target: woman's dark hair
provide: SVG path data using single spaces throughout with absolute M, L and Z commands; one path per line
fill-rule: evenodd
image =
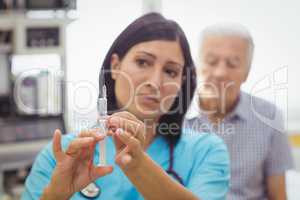
M 171 20 L 164 18 L 161 14 L 155 13 L 151 13 L 144 15 L 137 19 L 126 28 L 117 38 L 112 45 L 105 58 L 102 67 L 99 79 L 99 89 L 105 83 L 108 88 L 107 94 L 108 106 L 108 111 L 110 114 L 118 110 L 115 93 L 115 82 L 111 76 L 111 57 L 115 52 L 121 60 L 126 54 L 130 48 L 139 43 L 156 40 L 179 41 L 183 54 L 185 63 L 184 64 L 182 84 L 181 88 L 175 100 L 168 113 L 166 113 L 160 117 L 159 124 L 157 128 L 157 133 L 165 136 L 169 142 L 176 142 L 180 136 L 184 118 L 184 116 L 191 102 L 196 86 L 196 78 L 195 69 L 190 50 L 189 44 L 183 31 L 177 23 Z M 161 126 L 168 127 L 174 127 L 172 133 L 164 133 Z M 176 124 L 177 128 L 173 126 Z M 101 94 L 101 89 L 100 90 L 100 96 Z

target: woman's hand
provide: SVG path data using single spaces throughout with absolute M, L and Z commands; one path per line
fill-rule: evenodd
M 53 143 L 53 150 L 56 160 L 56 166 L 53 172 L 51 180 L 47 188 L 47 192 L 56 195 L 60 194 L 59 198 L 63 199 L 67 199 L 71 197 L 74 193 L 79 191 L 86 187 L 90 183 L 96 179 L 100 177 L 108 174 L 112 172 L 112 166 L 102 167 L 97 167 L 93 165 L 93 159 L 95 147 L 97 143 L 104 138 L 104 136 L 97 134 L 96 131 L 89 131 L 81 132 L 78 137 L 71 142 L 64 153 L 61 146 L 61 132 L 57 129 L 54 134 Z
M 114 113 L 116 114 L 111 115 L 108 119 L 109 134 L 113 136 L 117 154 L 115 158 L 115 162 L 124 170 L 130 169 L 136 167 L 139 163 L 143 157 L 144 153 L 145 145 L 145 126 L 143 122 L 139 120 L 132 114 L 124 111 L 125 112 Z

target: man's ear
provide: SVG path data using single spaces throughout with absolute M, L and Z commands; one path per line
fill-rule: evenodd
M 120 67 L 120 61 L 119 57 L 115 52 L 113 55 L 112 53 L 111 60 L 111 75 L 113 80 L 117 80 L 116 79 L 119 73 Z

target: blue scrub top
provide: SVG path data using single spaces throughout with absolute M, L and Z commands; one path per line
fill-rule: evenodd
M 228 190 L 230 175 L 229 156 L 226 147 L 221 139 L 212 133 L 200 133 L 190 129 L 183 129 L 182 134 L 174 150 L 174 169 L 183 180 L 184 186 L 202 200 L 221 200 L 226 199 L 226 194 Z M 144 199 L 121 170 L 114 162 L 115 150 L 113 141 L 110 137 L 106 139 L 107 147 L 107 161 L 109 165 L 113 165 L 114 169 L 112 173 L 96 180 L 96 184 L 101 187 L 101 195 L 96 199 L 122 200 L 120 199 L 140 200 Z M 21 199 L 24 200 L 39 199 L 45 187 L 49 182 L 56 163 L 52 148 L 52 143 L 50 143 L 40 152 L 36 159 L 25 184 L 25 189 Z M 165 170 L 169 167 L 169 146 L 166 140 L 161 136 L 157 136 L 147 150 L 147 154 L 159 165 Z M 62 145 L 65 150 L 68 145 L 76 136 L 75 134 L 66 134 L 62 140 Z M 72 196 L 71 200 L 86 199 L 79 192 Z M 95 151 L 94 161 L 95 165 L 98 161 L 98 144 Z

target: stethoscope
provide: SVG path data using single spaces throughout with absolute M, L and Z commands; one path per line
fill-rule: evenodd
M 80 194 L 84 197 L 90 199 L 94 199 L 101 195 L 101 188 L 94 182 L 90 183 L 90 184 L 80 191 Z M 184 185 L 183 182 L 182 178 L 179 175 L 173 168 L 174 160 L 174 145 L 171 141 L 169 144 L 169 166 L 166 172 L 181 184 Z

